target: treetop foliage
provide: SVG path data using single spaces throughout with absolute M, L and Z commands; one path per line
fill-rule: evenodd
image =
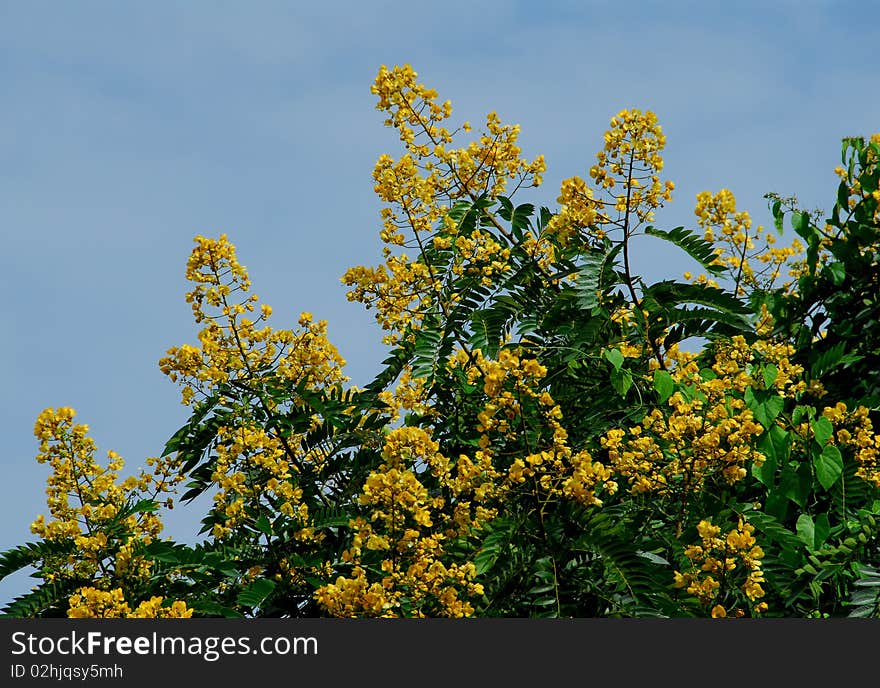
M 380 156 L 373 173 L 381 210 L 381 263 L 350 268 L 342 278 L 348 297 L 374 312 L 389 352 L 382 371 L 363 388 L 351 384 L 324 322 L 304 312 L 291 330 L 272 325 L 273 308 L 259 301 L 228 237 L 198 237 L 185 269 L 198 340 L 170 348 L 159 363 L 192 415 L 138 475 L 121 480 L 122 459 L 112 451 L 102 466 L 86 427 L 69 407 L 45 409 L 36 422 L 40 461 L 49 465 L 47 513 L 31 525 L 38 540 L 0 553 L 0 578 L 30 565 L 39 584 L 2 610 L 16 617 L 226 616 L 807 617 L 879 615 L 880 437 L 874 431 L 880 400 L 880 311 L 878 281 L 880 137 L 844 139 L 834 205 L 826 218 L 799 210 L 796 200 L 767 194 L 774 227 L 756 226 L 727 189 L 697 195 L 694 227 L 655 226 L 676 186 L 662 175 L 665 138 L 655 113 L 631 109 L 615 114 L 587 176 L 563 180 L 556 211 L 520 199 L 543 181 L 544 158 L 523 158 L 518 129 L 490 113 L 477 133 L 468 122 L 452 125 L 452 106 L 419 82 L 411 67 L 381 67 L 371 90 L 402 144 L 398 157 Z M 639 234 L 667 242 L 693 259 L 701 272 L 649 283 L 638 275 L 630 245 Z M 208 493 L 212 498 L 196 546 L 161 538 L 161 510 Z M 787 223 L 798 236 L 790 245 L 779 245 Z

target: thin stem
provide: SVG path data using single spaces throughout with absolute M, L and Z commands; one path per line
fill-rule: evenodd
M 659 348 L 650 333 L 650 323 L 642 308 L 642 303 L 636 292 L 632 276 L 629 253 L 631 202 L 632 177 L 635 151 L 631 151 L 628 164 L 626 202 L 626 206 L 623 227 L 623 256 L 625 276 L 625 282 L 634 305 L 645 320 L 645 337 L 661 369 L 666 370 L 666 366 Z

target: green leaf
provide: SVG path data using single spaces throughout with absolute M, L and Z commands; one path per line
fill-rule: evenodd
M 771 487 L 778 467 L 786 463 L 789 455 L 791 441 L 789 432 L 775 424 L 762 434 L 758 441 L 758 448 L 765 457 L 764 463 L 759 467 L 753 465 L 752 472 L 753 476 L 766 486 Z
M 477 576 L 482 575 L 491 569 L 494 565 L 498 557 L 498 551 L 484 550 L 478 551 L 473 560 Z
M 815 549 L 815 525 L 812 518 L 809 514 L 802 514 L 797 518 L 796 529 L 797 533 L 802 542 L 810 549 Z
M 155 500 L 151 499 L 142 499 L 135 503 L 129 508 L 124 510 L 125 515 L 140 513 L 154 512 L 158 510 L 159 506 Z
M 553 605 L 557 603 L 556 597 L 552 596 L 542 598 L 533 600 L 532 604 L 536 606 L 549 606 Z
M 39 617 L 45 615 L 58 616 L 58 612 L 67 609 L 69 597 L 83 584 L 75 580 L 62 580 L 46 583 L 34 588 L 29 592 L 17 597 L 2 609 L 2 616 L 16 618 Z
M 814 436 L 820 446 L 825 446 L 833 433 L 833 427 L 829 419 L 823 416 L 822 416 L 817 419 L 812 421 L 811 424 Z
M 625 359 L 623 355 L 619 349 L 614 348 L 605 351 L 604 354 L 605 358 L 610 362 L 616 371 L 620 371 Z
M 41 541 L 34 543 L 28 543 L 13 548 L 0 553 L 0 579 L 23 568 L 32 565 L 46 558 L 70 553 L 75 548 L 72 540 L 60 540 L 58 541 Z
M 849 187 L 845 181 L 841 181 L 838 187 L 837 199 L 837 203 L 843 211 L 849 211 L 848 205 Z
M 717 330 L 719 324 L 728 326 L 739 332 L 751 332 L 753 327 L 743 315 L 705 307 L 678 307 L 667 310 L 667 316 L 669 321 L 680 325 L 686 323 L 693 331 L 705 326 L 706 332 L 711 332 L 713 328 Z M 691 325 L 691 321 L 696 321 L 696 325 Z
M 816 471 L 816 475 L 819 482 L 825 490 L 830 489 L 840 478 L 843 472 L 843 462 L 841 454 L 838 448 L 833 445 L 826 445 L 821 454 L 814 455 L 813 461 Z
M 597 251 L 586 254 L 582 257 L 583 263 L 578 269 L 574 288 L 577 295 L 577 303 L 580 308 L 587 311 L 591 311 L 599 306 L 598 293 L 601 273 L 604 260 L 603 254 Z
M 625 397 L 632 384 L 633 379 L 631 373 L 627 370 L 616 370 L 611 373 L 611 381 L 614 388 L 620 395 L 621 397 Z
M 694 284 L 665 280 L 651 285 L 645 289 L 645 302 L 649 303 L 653 300 L 662 307 L 691 303 L 705 306 L 730 313 L 748 315 L 751 311 L 749 307 L 730 293 L 719 288 L 703 284 Z
M 812 364 L 810 369 L 811 373 L 811 377 L 816 378 L 820 377 L 837 366 L 843 357 L 846 346 L 846 342 L 841 341 L 820 354 Z
M 533 595 L 537 595 L 542 594 L 553 591 L 557 588 L 555 584 L 548 584 L 536 586 L 528 590 L 527 594 Z
M 366 386 L 365 390 L 374 394 L 382 391 L 399 376 L 405 366 L 409 361 L 412 354 L 412 343 L 405 340 L 402 344 L 395 348 L 391 353 L 381 364 L 387 367 L 375 377 L 373 381 Z
M 675 386 L 673 379 L 667 371 L 658 369 L 654 372 L 653 379 L 654 387 L 658 394 L 660 403 L 665 403 L 673 393 Z
M 789 498 L 777 491 L 773 491 L 767 495 L 764 505 L 765 513 L 779 521 L 785 521 L 789 505 Z
M 878 617 L 878 606 L 880 606 L 880 571 L 868 564 L 862 564 L 858 570 L 859 578 L 855 583 L 855 588 L 848 604 L 855 607 L 849 617 L 874 618 Z
M 530 227 L 530 219 L 535 211 L 534 205 L 526 203 L 517 207 L 513 213 L 511 225 L 514 236 L 521 240 L 524 235 L 524 231 Z
M 229 618 L 241 618 L 244 616 L 239 612 L 210 600 L 196 600 L 189 606 L 200 615 L 224 617 Z
M 189 553 L 189 549 L 184 546 L 177 546 L 170 542 L 154 541 L 147 546 L 147 552 L 154 560 L 165 563 L 177 565 L 183 562 L 187 553 Z
M 326 508 L 317 509 L 310 513 L 310 520 L 314 528 L 323 528 L 349 526 L 352 517 L 342 507 L 324 507 Z
M 716 257 L 714 244 L 705 240 L 695 233 L 680 226 L 668 231 L 651 226 L 645 228 L 645 234 L 667 240 L 685 251 L 705 269 L 709 274 L 722 275 L 725 270 L 724 266 L 712 264 Z
M 793 211 L 791 219 L 791 223 L 794 230 L 802 237 L 808 240 L 811 235 L 810 228 L 809 214 L 802 211 Z
M 414 377 L 432 378 L 437 365 L 444 332 L 438 318 L 432 317 L 423 320 L 421 329 L 417 331 L 415 341 L 415 348 L 412 361 L 412 373 Z
M 498 199 L 500 207 L 496 213 L 505 221 L 510 221 L 513 213 L 513 203 L 507 196 L 499 196 Z
M 239 594 L 237 600 L 239 604 L 251 607 L 258 607 L 274 590 L 276 586 L 275 582 L 269 579 L 263 578 L 259 578 L 254 581 L 245 589 Z
M 802 508 L 806 507 L 806 502 L 812 488 L 812 475 L 809 463 L 803 463 L 796 469 L 790 465 L 786 466 L 781 473 L 778 488 L 779 492 Z
M 782 204 L 780 200 L 775 200 L 772 205 L 771 210 L 774 220 L 774 225 L 777 232 L 781 237 L 784 233 L 784 229 L 783 225 L 784 213 L 781 209 Z
M 805 405 L 797 405 L 792 413 L 792 424 L 797 425 L 801 423 L 804 417 L 811 419 L 815 416 L 815 408 Z
M 774 419 L 777 417 L 784 407 L 784 399 L 774 390 L 755 390 L 748 386 L 744 393 L 744 399 L 748 407 L 753 413 L 756 419 L 765 429 L 769 429 L 773 424 Z
M 489 532 L 484 539 L 481 547 L 477 552 L 473 560 L 477 575 L 482 575 L 492 569 L 501 554 L 508 550 L 514 524 L 502 518 L 498 518 L 488 525 Z
M 767 513 L 758 511 L 749 512 L 748 521 L 756 527 L 770 539 L 786 548 L 800 548 L 800 541 L 798 537 L 784 526 L 778 519 Z
M 255 523 L 256 528 L 267 536 L 271 536 L 273 534 L 272 527 L 266 515 L 262 513 Z
M 841 262 L 835 262 L 827 265 L 826 267 L 831 275 L 832 281 L 835 286 L 839 286 L 845 281 L 846 275 L 846 266 Z
M 778 375 L 778 369 L 774 364 L 770 363 L 771 364 L 765 364 L 762 368 L 762 376 L 765 384 L 765 388 L 770 389 Z

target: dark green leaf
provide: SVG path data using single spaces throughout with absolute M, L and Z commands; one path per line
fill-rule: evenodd
M 840 262 L 835 262 L 829 264 L 826 266 L 831 275 L 834 286 L 840 286 L 845 281 L 846 275 L 846 268 L 844 264 Z
M 780 236 L 784 235 L 783 221 L 784 213 L 781 209 L 781 200 L 775 200 L 772 205 L 771 211 L 773 216 L 775 229 Z
M 614 348 L 605 351 L 604 354 L 605 358 L 610 362 L 616 371 L 620 371 L 625 359 L 623 355 L 619 349 Z
M 604 256 L 598 252 L 591 252 L 582 257 L 583 264 L 578 268 L 575 289 L 577 296 L 577 302 L 580 308 L 586 311 L 591 311 L 599 305 L 598 294 L 602 266 Z
M 845 342 L 838 342 L 838 343 L 821 353 L 811 366 L 811 376 L 814 378 L 819 378 L 834 368 L 841 360 L 844 355 L 846 344 Z
M 658 394 L 659 400 L 661 404 L 666 402 L 673 393 L 675 385 L 671 376 L 667 371 L 658 369 L 654 372 L 653 379 L 654 387 Z
M 255 526 L 258 530 L 266 535 L 270 536 L 273 534 L 272 527 L 269 520 L 265 514 L 261 514 L 257 520 Z
M 783 525 L 778 519 L 765 512 L 755 511 L 751 511 L 748 515 L 748 521 L 769 538 L 774 541 L 787 548 L 798 548 L 802 545 L 800 539 Z
M 759 467 L 753 466 L 752 473 L 758 480 L 768 487 L 772 486 L 778 466 L 783 465 L 787 462 L 790 449 L 790 434 L 778 425 L 774 424 L 760 436 L 758 443 L 758 448 L 765 457 L 764 463 Z
M 798 516 L 796 527 L 797 533 L 802 542 L 810 549 L 815 549 L 815 525 L 811 516 L 805 513 Z
M 744 399 L 748 407 L 753 413 L 757 421 L 765 428 L 769 429 L 773 424 L 774 419 L 777 417 L 784 407 L 784 399 L 774 390 L 755 390 L 751 387 L 747 387 L 744 394 Z
M 823 416 L 821 416 L 811 422 L 814 437 L 821 447 L 822 446 L 826 445 L 833 433 L 833 427 L 829 419 Z
M 716 265 L 712 262 L 717 258 L 714 244 L 705 240 L 695 233 L 680 226 L 668 231 L 659 229 L 649 225 L 645 230 L 645 234 L 667 240 L 685 251 L 709 273 L 717 275 L 723 274 L 725 270 L 724 266 Z
M 772 386 L 778 375 L 778 368 L 770 362 L 762 367 L 762 375 L 766 389 L 770 389 Z
M 34 564 L 48 557 L 61 555 L 70 553 L 74 547 L 73 542 L 68 540 L 60 540 L 58 541 L 42 541 L 34 543 L 27 543 L 0 553 L 0 579 L 5 577 L 21 569 Z
M 779 492 L 797 504 L 802 508 L 806 506 L 806 502 L 812 488 L 812 474 L 808 463 L 803 463 L 796 469 L 790 465 L 785 467 L 780 476 L 778 488 Z
M 197 600 L 189 605 L 197 614 L 204 616 L 215 616 L 229 618 L 240 618 L 244 615 L 233 609 L 229 608 L 210 600 Z
M 627 370 L 616 370 L 611 372 L 611 381 L 614 388 L 620 395 L 621 397 L 625 397 L 633 382 L 631 373 Z
M 820 454 L 814 455 L 814 463 L 817 478 L 822 487 L 827 490 L 831 488 L 839 479 L 843 472 L 843 462 L 841 454 L 838 448 L 833 445 L 827 445 Z
M 791 219 L 791 223 L 794 230 L 803 238 L 809 240 L 812 235 L 810 228 L 810 221 L 808 213 L 801 211 L 793 211 Z
M 698 304 L 730 313 L 746 315 L 752 313 L 749 307 L 730 293 L 719 288 L 703 284 L 693 284 L 666 280 L 651 285 L 645 289 L 645 301 L 649 304 L 654 301 L 662 309 L 683 304 Z
M 263 578 L 259 578 L 254 581 L 238 595 L 237 601 L 240 604 L 251 607 L 258 607 L 274 590 L 276 586 L 275 582 L 269 579 Z

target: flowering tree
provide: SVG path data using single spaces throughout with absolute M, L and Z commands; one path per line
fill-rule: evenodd
M 199 238 L 186 266 L 199 343 L 170 348 L 159 367 L 180 389 L 192 416 L 139 477 L 118 481 L 123 460 L 111 452 L 105 468 L 94 459 L 96 448 L 70 408 L 46 409 L 36 423 L 41 462 L 50 463 L 48 512 L 31 526 L 40 540 L 0 554 L 0 576 L 33 565 L 41 584 L 4 609 L 11 616 L 815 616 L 878 613 L 879 440 L 873 429 L 878 401 L 877 268 L 880 137 L 845 140 L 837 200 L 826 222 L 797 209 L 795 200 L 769 196 L 777 231 L 788 216 L 799 239 L 778 248 L 775 233 L 755 225 L 727 190 L 697 196 L 697 229 L 656 227 L 655 216 L 672 197 L 675 184 L 662 178 L 665 138 L 654 113 L 627 109 L 614 116 L 588 177 L 563 181 L 556 212 L 511 200 L 542 181 L 544 158 L 526 159 L 517 144 L 519 130 L 490 113 L 478 136 L 467 122 L 451 127 L 451 109 L 407 67 L 381 68 L 372 89 L 403 147 L 398 159 L 383 154 L 374 169 L 375 191 L 382 200 L 382 263 L 345 272 L 348 297 L 375 312 L 389 350 L 384 370 L 363 389 L 350 385 L 324 323 L 303 312 L 295 329 L 274 328 L 228 238 Z M 701 266 L 702 273 L 648 283 L 636 273 L 630 244 L 637 234 L 672 243 Z M 182 484 L 184 504 L 206 492 L 214 496 L 197 546 L 160 539 L 159 511 Z

